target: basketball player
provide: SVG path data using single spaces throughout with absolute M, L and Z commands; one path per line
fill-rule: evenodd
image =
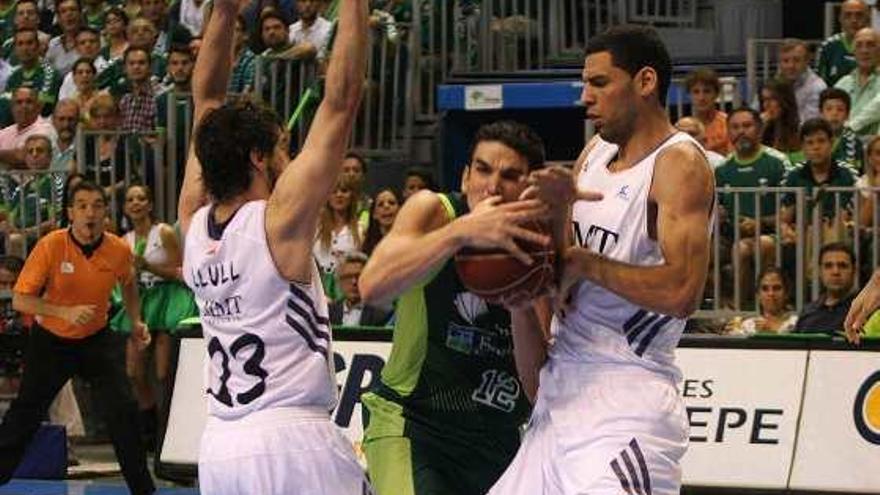
M 491 305 L 464 289 L 456 273 L 452 256 L 464 247 L 504 248 L 529 264 L 530 258 L 514 244 L 515 238 L 549 244 L 550 238 L 525 229 L 519 225 L 547 213 L 538 200 L 514 202 L 525 189 L 528 171 L 544 166 L 544 147 L 539 137 L 527 126 L 504 120 L 479 128 L 462 184 L 468 195 L 435 193 L 428 190 L 418 191 L 405 202 L 388 234 L 379 243 L 358 280 L 362 296 L 368 304 L 385 304 L 397 298 L 395 331 L 391 356 L 383 369 L 379 385 L 361 398 L 367 412 L 364 445 L 371 480 L 378 495 L 484 495 L 514 457 L 519 444 L 519 427 L 526 421 L 529 408 L 525 393 L 533 393 L 544 346 L 540 332 L 511 337 L 510 314 L 501 306 Z M 513 349 L 535 351 L 518 357 L 514 366 Z
M 675 388 L 681 374 L 674 363 L 674 351 L 688 316 L 694 309 L 704 286 L 708 266 L 710 222 L 714 201 L 713 173 L 700 146 L 688 135 L 674 130 L 663 108 L 672 66 L 668 53 L 653 29 L 620 25 L 592 39 L 587 46 L 582 99 L 599 135 L 588 144 L 572 173 L 558 167 L 532 174 L 526 197 L 539 197 L 553 208 L 559 230 L 564 224 L 573 227 L 574 246 L 567 250 L 560 297 L 563 308 L 554 315 L 551 331 L 555 338 L 541 372 L 537 402 L 519 453 L 489 494 L 500 495 L 553 493 L 563 495 L 678 494 L 681 482 L 680 460 L 686 449 L 688 428 L 685 410 Z M 514 309 L 514 325 L 535 320 L 531 307 Z M 604 193 L 599 202 L 578 202 L 578 189 Z
M 248 0 L 216 0 L 194 73 L 195 154 L 188 161 L 178 215 L 185 238 L 183 275 L 196 297 L 210 361 L 208 371 L 209 414 L 201 444 L 199 467 L 200 490 L 207 494 L 347 495 L 371 492 L 351 447 L 329 418 L 336 400 L 328 311 L 317 270 L 311 254 L 319 213 L 337 179 L 359 102 L 365 70 L 366 0 L 343 0 L 336 43 L 327 73 L 325 96 L 313 120 L 311 131 L 298 157 L 288 165 L 288 135 L 272 111 L 251 103 L 223 103 L 231 69 L 235 17 Z

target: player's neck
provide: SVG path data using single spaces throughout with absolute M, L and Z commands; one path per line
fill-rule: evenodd
M 215 203 L 214 210 L 214 220 L 220 223 L 226 222 L 237 210 L 247 202 L 261 200 L 267 200 L 270 195 L 270 191 L 252 182 L 251 187 L 244 193 L 221 203 Z
M 641 116 L 631 137 L 624 143 L 619 146 L 618 161 L 625 163 L 625 169 L 638 163 L 651 153 L 675 132 L 675 128 L 671 125 L 664 111 Z

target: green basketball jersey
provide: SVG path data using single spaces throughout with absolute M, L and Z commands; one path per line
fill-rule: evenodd
M 510 314 L 503 307 L 489 304 L 465 289 L 456 273 L 453 260 L 448 260 L 432 277 L 407 291 L 398 299 L 392 352 L 382 372 L 380 386 L 362 398 L 371 415 L 368 436 L 402 435 L 403 421 L 378 420 L 390 413 L 411 425 L 452 435 L 472 433 L 483 434 L 488 431 L 516 435 L 518 429 L 527 419 L 529 406 L 514 366 Z M 450 217 L 455 218 L 467 212 L 467 203 L 462 195 L 439 195 Z

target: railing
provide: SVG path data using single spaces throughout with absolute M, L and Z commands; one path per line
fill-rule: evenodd
M 77 171 L 106 190 L 110 207 L 108 213 L 114 225 L 120 225 L 125 190 L 131 183 L 142 183 L 148 185 L 153 191 L 153 212 L 157 218 L 163 221 L 173 222 L 176 217 L 177 189 L 168 189 L 168 176 L 176 176 L 176 172 L 167 166 L 165 159 L 165 139 L 166 133 L 158 131 L 132 133 L 119 131 L 91 130 L 80 128 L 76 138 L 76 157 Z
M 643 23 L 657 26 L 696 27 L 697 11 L 697 0 L 629 0 L 627 15 L 628 22 Z
M 350 147 L 369 156 L 408 157 L 410 152 L 413 120 L 412 101 L 415 66 L 411 59 L 417 33 L 406 24 L 397 24 L 398 30 L 405 34 L 392 42 L 382 31 L 374 30 L 370 36 L 365 90 L 359 115 L 354 125 Z M 310 127 L 314 112 L 320 100 L 323 81 L 319 74 L 318 63 L 310 60 L 295 60 L 261 57 L 257 59 L 255 78 L 255 93 L 263 98 L 286 122 L 293 142 L 300 148 L 304 142 Z
M 827 1 L 824 5 L 824 30 L 823 28 L 824 37 L 827 38 L 834 34 L 837 30 L 839 26 L 838 18 L 839 16 L 842 3 L 841 1 Z
M 728 187 L 718 188 L 719 209 L 713 232 L 710 273 L 702 308 L 697 316 L 712 317 L 749 313 L 759 310 L 756 291 L 758 273 L 766 266 L 780 266 L 792 282 L 791 300 L 796 310 L 800 311 L 804 305 L 818 297 L 821 291 L 819 253 L 825 243 L 840 241 L 851 245 L 856 256 L 855 279 L 856 286 L 880 260 L 880 188 L 820 187 L 808 192 L 804 188 L 784 187 Z M 763 219 L 747 227 L 740 221 L 755 218 Z
M 29 250 L 39 237 L 58 227 L 62 202 L 61 197 L 67 174 L 63 172 L 20 170 L 9 170 L 0 172 L 0 199 L 3 203 L 7 215 L 2 221 L 2 230 L 5 234 L 5 252 L 25 259 Z
M 784 43 L 786 39 L 763 39 L 749 38 L 747 42 L 746 65 L 747 89 L 747 101 L 755 101 L 760 82 L 776 76 L 777 72 L 779 47 Z M 804 40 L 808 45 L 813 53 L 823 40 Z
M 489 73 L 544 69 L 559 63 L 580 62 L 588 40 L 612 26 L 628 22 L 675 28 L 693 28 L 697 22 L 697 0 L 506 0 L 434 1 L 422 0 L 420 8 L 414 9 L 414 24 L 420 27 L 422 34 L 417 45 L 417 81 L 414 87 L 420 89 L 415 98 L 416 115 L 421 118 L 434 115 L 436 111 L 434 88 L 454 73 Z

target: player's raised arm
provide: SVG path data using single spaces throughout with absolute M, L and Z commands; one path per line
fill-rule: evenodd
M 208 111 L 223 105 L 225 98 L 233 61 L 233 37 L 236 17 L 241 6 L 247 4 L 248 0 L 215 0 L 204 36 L 204 42 L 194 69 L 192 84 L 194 104 L 193 121 L 193 138 L 203 117 Z M 192 215 L 207 202 L 202 176 L 202 167 L 194 152 L 194 144 L 191 144 L 185 168 L 185 174 L 178 204 L 178 215 L 181 231 L 184 235 L 188 229 Z M 194 137 L 190 143 L 196 143 Z
M 319 214 L 337 180 L 347 147 L 352 124 L 357 114 L 365 76 L 367 43 L 367 0 L 341 0 L 338 27 L 327 73 L 324 98 L 319 106 L 302 150 L 281 175 L 268 202 L 266 214 L 266 229 L 268 242 L 274 259 L 283 275 L 290 279 L 309 280 L 312 261 L 309 254 L 313 245 Z
M 578 278 L 585 278 L 644 308 L 683 319 L 693 312 L 702 293 L 707 273 L 710 248 L 709 226 L 714 200 L 714 180 L 711 170 L 702 154 L 691 144 L 680 144 L 671 147 L 659 156 L 656 163 L 650 198 L 657 205 L 656 238 L 665 259 L 665 263 L 654 266 L 637 266 L 612 260 L 583 248 L 573 248 L 567 252 L 566 284 L 569 285 Z

